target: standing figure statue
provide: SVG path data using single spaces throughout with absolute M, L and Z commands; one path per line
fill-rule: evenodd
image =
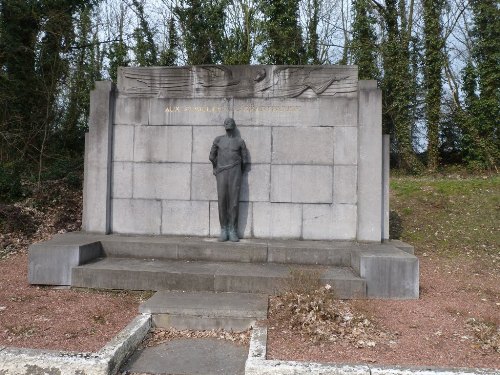
M 249 161 L 248 152 L 244 141 L 236 132 L 236 126 L 235 121 L 231 118 L 227 118 L 224 122 L 226 134 L 215 138 L 210 153 L 209 159 L 213 166 L 213 172 L 216 177 L 217 184 L 218 202 L 219 218 L 221 229 L 219 241 L 225 241 L 229 240 L 235 242 L 239 241 L 238 232 L 238 219 L 239 195 L 242 177 L 242 173 Z

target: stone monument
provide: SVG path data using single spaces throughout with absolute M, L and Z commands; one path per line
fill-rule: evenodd
M 245 142 L 241 138 L 237 133 L 235 121 L 231 118 L 228 118 L 224 121 L 225 135 L 216 137 L 212 146 L 209 158 L 213 166 L 213 172 L 216 177 L 217 184 L 219 219 L 221 229 L 219 241 L 223 242 L 229 240 L 233 242 L 238 242 L 239 238 L 237 232 L 237 223 L 239 207 L 239 197 L 242 177 L 242 173 L 249 160 Z
M 357 66 L 239 66 L 203 65 L 178 67 L 128 67 L 119 69 L 117 86 L 110 82 L 97 82 L 91 94 L 89 129 L 85 139 L 85 164 L 82 232 L 57 236 L 54 240 L 30 246 L 29 283 L 104 288 L 154 290 L 207 290 L 216 292 L 273 293 L 276 285 L 289 275 L 289 264 L 320 265 L 325 269 L 324 281 L 334 283 L 339 297 L 418 298 L 418 260 L 412 253 L 412 246 L 389 240 L 389 137 L 382 134 L 382 97 L 376 81 L 358 80 Z M 220 138 L 223 122 L 230 132 Z

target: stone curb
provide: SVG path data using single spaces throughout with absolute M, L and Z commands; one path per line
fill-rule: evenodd
M 248 358 L 245 365 L 245 375 L 470 375 L 474 374 L 483 375 L 499 375 L 500 371 L 491 369 L 440 368 L 428 367 L 401 367 L 397 366 L 393 367 L 364 365 L 344 365 L 274 360 L 266 360 L 267 342 L 267 327 L 253 327 L 251 335 Z
M 0 375 L 20 375 L 43 374 L 72 375 L 76 374 L 95 375 L 115 375 L 122 364 L 137 347 L 151 328 L 151 317 L 148 313 L 137 317 L 105 346 L 99 351 L 95 353 L 80 353 L 31 349 L 0 347 Z

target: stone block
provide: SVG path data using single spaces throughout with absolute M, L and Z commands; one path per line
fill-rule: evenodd
M 162 217 L 161 234 L 170 235 L 184 235 L 207 236 L 209 235 L 209 201 L 176 201 L 170 200 L 162 202 Z
M 112 157 L 112 112 L 115 100 L 115 94 L 114 85 L 110 82 L 96 82 L 95 88 L 90 95 L 89 131 L 85 136 L 84 176 L 83 201 L 82 226 L 85 231 L 99 233 L 108 233 L 110 225 L 111 167 Z
M 333 181 L 332 172 L 332 167 L 328 166 L 302 165 L 296 165 L 292 167 L 292 202 L 301 203 L 332 203 L 332 185 Z
M 302 165 L 288 166 L 290 165 L 272 165 L 271 195 L 271 202 L 317 203 L 332 203 L 332 167 L 328 166 Z
M 134 146 L 134 161 L 139 162 L 191 162 L 192 138 L 192 131 L 191 127 L 185 126 L 140 126 L 136 128 Z
M 135 234 L 161 234 L 161 202 L 157 200 L 131 199 L 112 199 L 112 233 Z
M 318 122 L 319 126 L 323 126 L 344 127 L 344 126 L 353 127 L 357 127 L 357 117 L 358 107 L 357 98 L 348 96 L 340 97 L 331 98 L 318 98 L 319 110 Z
M 333 164 L 334 145 L 333 128 L 273 128 L 272 135 L 272 164 L 308 164 L 331 165 Z
M 376 82 L 368 82 L 360 81 L 359 102 L 359 146 L 358 169 L 358 228 L 357 239 L 361 241 L 381 241 L 383 228 L 382 183 L 382 99 L 381 90 L 376 88 Z
M 374 249 L 366 248 L 358 253 L 354 253 L 352 258 L 355 263 L 353 267 L 359 271 L 360 276 L 366 280 L 367 284 L 367 298 L 374 298 L 401 299 L 418 299 L 419 295 L 419 265 L 418 258 L 392 246 L 383 244 L 380 248 Z
M 130 97 L 122 96 L 118 95 L 116 99 L 114 115 L 114 124 L 119 125 L 148 125 L 148 115 L 150 107 L 150 98 Z
M 245 142 L 250 156 L 250 162 L 254 164 L 261 163 L 265 163 L 267 164 L 271 162 L 271 127 L 239 127 L 237 122 L 237 128 L 239 131 L 242 138 Z
M 113 128 L 113 161 L 134 161 L 134 126 L 114 125 Z
M 244 172 L 242 178 L 242 183 L 240 193 L 240 201 L 269 201 L 270 189 L 270 165 L 266 164 L 256 164 L 254 165 L 249 165 L 250 169 L 247 168 Z
M 183 163 L 134 163 L 133 198 L 158 199 L 190 200 L 191 165 Z
M 390 196 L 389 190 L 390 186 L 390 135 L 384 133 L 383 138 L 383 174 L 382 178 L 383 192 L 383 218 L 382 222 L 383 228 L 383 239 L 387 241 L 390 237 L 389 229 L 390 227 L 389 221 L 390 215 L 390 206 L 389 208 Z
M 192 163 L 191 195 L 191 199 L 196 200 L 217 200 L 217 191 L 216 178 L 213 174 L 213 169 L 212 164 L 196 164 Z
M 232 114 L 230 110 L 230 100 L 225 98 L 217 99 L 204 99 L 200 98 L 192 99 L 179 99 L 160 98 L 151 100 L 149 115 L 149 125 L 206 125 L 211 126 L 220 125 L 222 129 L 223 121 Z
M 253 203 L 253 233 L 255 237 L 266 238 L 300 238 L 302 233 L 302 205 L 298 204 L 259 202 Z
M 216 137 L 224 134 L 225 132 L 224 128 L 222 125 L 223 124 L 215 126 L 193 126 L 193 140 L 192 161 L 195 163 L 209 163 L 209 156 L 213 141 Z
M 302 235 L 304 239 L 325 240 L 331 240 L 335 239 L 334 234 L 334 210 L 331 204 L 305 204 L 303 207 L 303 231 Z
M 114 162 L 112 167 L 112 198 L 132 198 L 133 176 L 133 162 Z
M 341 204 L 343 203 L 354 204 L 357 202 L 357 166 L 334 166 L 333 173 L 333 202 Z
M 320 241 L 316 240 L 312 241 L 294 240 L 268 240 L 268 262 L 275 263 L 294 264 L 298 265 L 347 266 L 351 266 L 351 252 L 357 248 L 353 242 L 348 241 L 344 242 L 340 241 Z M 309 205 L 304 205 L 304 216 L 306 215 L 305 207 Z M 324 206 L 322 205 L 311 205 L 312 207 L 317 206 Z M 310 211 L 308 214 L 310 218 Z M 303 229 L 305 234 L 305 227 Z
M 76 237 L 66 236 L 65 239 L 47 241 L 40 243 L 34 244 L 29 247 L 28 274 L 28 282 L 31 284 L 56 285 L 71 285 L 71 272 L 72 268 L 85 263 L 102 255 L 102 249 L 100 243 L 92 240 L 86 241 Z
M 270 198 L 271 202 L 292 202 L 292 165 L 271 165 L 271 179 Z
M 334 220 L 333 225 L 333 238 L 343 240 L 352 240 L 356 239 L 357 219 L 357 206 L 349 204 L 333 204 L 333 216 Z
M 358 153 L 358 129 L 355 127 L 335 127 L 334 130 L 334 154 L 333 158 L 335 165 L 356 165 L 358 161 L 357 155 Z
M 240 238 L 247 238 L 252 236 L 252 224 L 253 220 L 252 211 L 252 203 L 248 202 L 240 202 L 239 206 L 238 219 L 238 234 Z M 218 210 L 218 201 L 210 201 L 210 236 L 215 237 L 219 236 L 220 232 L 220 224 Z

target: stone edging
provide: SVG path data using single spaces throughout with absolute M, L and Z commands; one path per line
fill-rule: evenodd
M 151 328 L 151 317 L 148 313 L 137 317 L 105 346 L 96 353 L 80 353 L 31 349 L 0 347 L 0 374 L 7 375 L 48 374 L 69 375 L 80 373 L 87 375 L 111 375 L 116 374 L 122 364 L 137 347 Z
M 447 369 L 428 367 L 392 367 L 365 365 L 342 365 L 292 361 L 270 360 L 266 360 L 267 342 L 267 327 L 254 327 L 252 330 L 248 357 L 245 366 L 245 375 L 470 375 L 474 374 L 483 375 L 498 375 L 500 371 L 491 369 L 471 369 L 451 368 Z

